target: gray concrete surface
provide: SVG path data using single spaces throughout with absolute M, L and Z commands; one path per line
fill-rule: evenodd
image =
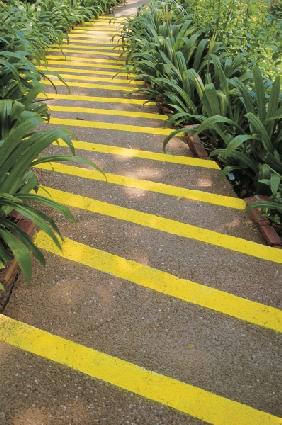
M 281 336 L 272 331 L 166 296 L 88 267 L 47 254 L 47 268 L 35 264 L 32 282 L 28 287 L 20 281 L 13 293 L 5 313 L 13 318 L 160 373 L 278 416 L 282 414 L 280 401 L 281 387 Z M 63 367 L 6 345 L 0 344 L 0 425 L 200 425 L 204 422 Z M 281 305 L 282 269 L 281 265 L 210 245 L 85 211 L 72 209 L 78 219 L 75 224 L 66 223 L 60 216 L 55 216 L 64 235 L 85 244 L 227 292 L 276 307 Z M 59 174 L 40 171 L 42 182 L 55 188 L 180 221 L 200 227 L 262 243 L 261 236 L 243 211 L 175 198 L 155 193 Z M 94 160 L 106 171 L 193 189 L 234 196 L 232 189 L 219 171 L 133 158 L 121 158 L 116 155 L 92 153 L 80 150 L 81 155 Z M 162 152 L 162 137 L 138 133 L 68 127 L 76 139 L 95 143 Z M 138 106 L 78 101 L 53 100 L 51 104 L 123 109 L 131 111 L 154 110 Z M 83 119 L 160 127 L 162 122 L 145 119 L 82 115 Z M 72 94 L 111 97 L 128 97 L 127 93 L 96 89 L 82 89 L 77 87 L 72 89 Z M 115 16 L 132 15 L 142 2 L 129 1 L 127 5 L 116 8 Z M 177 154 L 191 154 L 181 141 L 171 144 L 170 151 Z M 52 116 L 76 119 L 77 114 L 53 112 Z M 64 87 L 59 87 L 58 93 L 68 93 Z

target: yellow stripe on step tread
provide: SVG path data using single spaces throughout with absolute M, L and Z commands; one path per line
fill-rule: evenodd
M 86 32 L 84 33 L 92 32 L 104 34 L 114 35 L 117 34 L 121 34 L 122 28 L 122 26 L 117 24 L 111 26 L 104 23 L 105 24 L 90 26 L 78 26 L 74 28 L 70 34 L 77 33 L 81 33 Z
M 135 76 L 134 74 L 125 72 L 113 71 L 98 70 L 77 68 L 61 67 L 54 66 L 50 67 L 42 66 L 37 66 L 37 69 L 42 71 L 46 73 L 44 74 L 49 74 L 53 72 L 64 72 L 77 74 L 82 75 L 80 74 L 107 75 L 114 77 L 125 77 L 133 79 Z M 111 81 L 116 81 L 116 79 L 115 79 Z
M 282 423 L 279 418 L 268 413 L 257 410 L 249 406 L 223 397 L 211 392 L 152 371 L 118 358 L 79 344 L 3 315 L 0 315 L 0 341 L 53 362 L 60 364 L 96 379 L 101 380 L 117 387 L 199 419 L 215 425 L 278 425 Z
M 107 18 L 109 19 L 102 19 L 92 20 L 85 22 L 81 23 L 74 28 L 76 28 L 79 26 L 83 27 L 82 28 L 90 26 L 105 26 L 105 24 L 107 29 L 111 21 L 111 26 L 115 26 L 115 25 L 119 26 L 122 24 L 122 20 L 118 19 L 117 20 L 114 16 L 113 19 Z
M 111 35 L 107 36 L 100 34 L 102 35 L 97 34 L 93 35 L 88 34 L 69 34 L 68 39 L 71 40 L 83 38 L 87 39 L 92 40 L 96 39 L 102 41 L 113 41 L 115 36 L 116 35 Z
M 234 208 L 241 209 L 245 209 L 245 202 L 239 199 L 205 192 L 190 190 L 185 188 L 167 185 L 146 180 L 142 180 L 115 174 L 110 173 L 106 173 L 107 183 L 151 191 L 174 197 L 203 202 Z M 186 237 L 202 242 L 233 251 L 276 263 L 282 264 L 282 249 L 262 245 L 255 242 L 239 238 L 196 226 L 187 224 L 186 231 Z M 101 181 L 106 181 L 103 174 L 95 170 L 86 169 L 78 167 L 60 164 L 39 164 L 37 168 L 69 175 Z
M 85 62 L 93 64 L 97 63 L 104 64 L 110 64 L 115 65 L 120 64 L 119 67 L 122 67 L 123 64 L 115 59 L 94 58 L 91 58 L 78 56 L 70 55 L 72 56 L 67 56 L 67 60 L 66 57 L 61 55 L 48 55 L 44 58 L 48 61 L 51 60 L 56 60 L 57 62 L 61 62 L 63 63 L 67 61 L 72 62 L 76 62 L 79 64 Z M 41 63 L 44 64 L 44 63 L 45 62 Z
M 72 53 L 89 54 L 97 56 L 98 55 L 104 56 L 115 57 L 118 59 L 120 57 L 120 53 L 116 52 L 107 52 L 109 51 L 104 52 L 100 50 L 84 49 L 76 49 L 68 47 L 65 47 L 61 49 L 55 48 L 50 48 L 49 47 L 48 52 L 54 52 L 63 53 L 63 55 L 65 51 L 67 57 L 67 53 L 71 52 Z
M 188 280 L 180 278 L 144 265 L 144 269 L 140 270 L 139 276 L 130 281 L 157 291 L 177 298 L 183 301 L 216 311 L 259 326 L 271 329 L 275 331 L 282 332 L 282 313 L 279 309 L 239 297 L 235 295 Z M 39 191 L 40 196 L 48 197 L 69 207 L 77 208 L 150 228 L 159 231 L 164 232 L 182 237 L 186 237 L 186 231 L 187 225 L 184 223 L 147 213 L 123 207 L 113 204 L 47 187 L 42 186 Z M 118 271 L 111 270 L 110 273 L 122 277 Z M 129 269 L 132 264 L 129 260 L 123 259 L 122 261 L 128 261 Z M 137 263 L 133 263 L 135 268 L 142 268 L 142 265 L 136 266 Z M 140 276 L 147 276 L 143 282 Z M 123 278 L 128 279 L 128 274 Z
M 126 79 L 115 77 L 110 78 L 110 77 L 93 76 L 81 75 L 75 75 L 64 73 L 60 73 L 60 77 L 67 81 L 69 79 L 73 79 L 78 81 L 82 81 L 89 82 L 89 83 L 98 81 L 99 82 L 104 82 L 115 83 L 131 85 L 144 85 L 144 81 L 138 81 Z M 54 75 L 49 72 L 46 72 L 46 75 L 48 75 L 48 78 L 52 80 L 53 77 L 57 82 L 58 78 L 58 77 Z
M 122 21 L 121 20 L 113 19 L 99 19 L 99 20 L 83 22 L 78 25 L 74 27 L 76 28 L 80 28 L 79 27 L 83 28 L 92 27 L 99 27 L 101 26 L 107 28 L 110 26 L 111 27 L 116 27 L 114 26 L 121 27 L 122 23 Z
M 96 68 L 101 69 L 109 69 L 118 70 L 115 72 L 119 72 L 119 70 L 123 69 L 123 67 L 119 65 L 113 65 L 109 64 L 99 61 L 96 63 L 92 63 L 84 62 L 73 60 L 62 60 L 62 57 L 58 56 L 59 60 L 49 60 L 46 64 L 46 66 L 50 65 L 54 65 L 59 66 L 63 65 L 75 67 L 84 67 L 82 68 L 81 68 L 81 72 L 88 72 L 89 68 L 93 70 L 94 69 L 95 70 Z M 87 69 L 83 69 L 83 68 L 87 68 Z
M 51 111 L 62 112 L 84 113 L 88 114 L 116 116 L 121 116 L 129 118 L 142 118 L 147 119 L 160 120 L 165 121 L 168 117 L 164 115 L 159 115 L 156 113 L 150 113 L 135 111 L 130 111 L 114 109 L 103 109 L 84 107 L 60 106 L 62 105 L 48 105 L 48 107 Z
M 122 27 L 120 25 L 116 25 L 117 28 L 115 28 L 115 25 L 111 25 L 105 24 L 103 25 L 94 25 L 84 26 L 78 25 L 74 27 L 70 30 L 70 33 L 74 31 L 77 32 L 81 32 L 86 31 L 86 32 L 90 31 L 113 32 L 120 31 L 118 30 Z
M 60 94 L 56 93 L 39 93 L 38 97 L 49 99 L 67 100 L 80 101 L 94 102 L 107 103 L 116 103 L 127 104 L 147 106 L 154 106 L 157 104 L 154 102 L 148 102 L 144 99 L 121 98 L 111 97 L 108 98 L 106 97 L 79 95 Z
M 115 91 L 119 91 L 132 92 L 134 89 L 134 87 L 124 86 L 120 85 L 102 84 L 89 83 L 81 82 L 68 81 L 67 84 L 59 80 L 55 82 L 55 86 L 73 87 L 88 88 L 108 90 Z M 53 86 L 52 82 L 47 80 L 43 81 L 44 85 Z M 65 125 L 72 125 L 74 124 L 69 124 L 65 123 Z M 84 125 L 79 125 L 81 126 L 87 126 L 86 124 Z M 79 126 L 78 122 L 76 125 L 78 125 Z M 64 125 L 63 122 L 62 125 Z
M 84 49 L 87 47 L 89 48 L 92 47 L 92 45 L 86 46 L 88 45 L 86 44 L 67 43 L 62 43 L 64 44 L 54 44 L 50 47 L 54 48 L 58 48 L 63 50 L 66 47 L 76 48 L 80 49 Z M 99 45 L 93 44 L 93 48 L 93 49 L 98 50 L 114 50 L 113 45 L 109 46 Z M 117 45 L 116 45 L 117 47 L 119 46 Z
M 105 181 L 105 183 L 134 188 L 142 190 L 149 191 L 177 198 L 181 198 L 200 202 L 204 202 L 229 208 L 233 208 L 242 210 L 245 209 L 246 205 L 244 201 L 235 197 L 224 196 L 202 191 L 189 189 L 148 180 L 144 180 L 112 173 L 105 173 L 105 177 L 101 172 L 74 166 L 57 163 L 48 163 L 44 164 L 39 164 L 37 168 L 78 177 L 100 181 Z M 221 238 L 221 234 L 214 232 L 217 238 Z M 196 228 L 200 235 L 200 228 L 195 226 L 195 230 Z
M 68 34 L 68 35 L 77 34 L 83 34 L 90 35 L 103 34 L 107 35 L 108 34 L 111 36 L 115 34 L 120 34 L 120 30 L 119 29 L 115 29 L 107 28 L 106 29 L 101 27 L 97 28 L 93 27 L 92 28 L 86 27 L 88 28 L 83 28 L 75 27 L 75 28 L 71 30 Z
M 137 158 L 175 164 L 192 166 L 197 167 L 220 170 L 218 165 L 215 161 L 202 159 L 179 155 L 175 155 L 167 153 L 163 153 L 147 151 L 143 150 L 131 149 L 110 145 L 100 144 L 89 142 L 73 140 L 74 149 L 109 154 L 123 156 L 127 158 Z M 54 142 L 55 146 L 57 143 L 59 146 L 66 147 L 65 143 L 59 140 L 58 142 Z
M 100 40 L 90 40 L 78 39 L 80 40 L 76 40 L 70 41 L 64 40 L 63 44 L 65 45 L 69 45 L 70 47 L 73 45 L 77 45 L 77 43 L 82 44 L 80 45 L 96 48 L 97 45 L 97 49 L 101 49 L 108 48 L 114 50 L 115 50 L 116 47 L 121 48 L 121 45 L 117 40 L 114 42 L 111 40 L 107 42 L 104 42 Z M 54 46 L 61 47 L 61 44 L 55 44 L 57 45 L 52 45 L 49 47 Z
M 120 32 L 122 28 L 123 27 L 119 24 L 108 25 L 104 23 L 100 23 L 99 25 L 80 25 L 75 27 L 74 30 L 84 30 L 89 31 L 87 30 L 98 31 L 103 31 L 107 32 L 110 31 L 111 33 L 114 32 Z
M 77 127 L 90 128 L 120 131 L 138 133 L 142 133 L 154 135 L 167 135 L 171 134 L 172 130 L 173 129 L 165 128 L 138 126 L 126 124 L 113 123 L 96 121 L 92 121 L 72 119 L 67 119 L 51 117 L 49 121 L 51 124 Z M 109 86 L 114 90 L 120 90 L 116 87 L 120 86 Z M 99 88 L 105 88 L 105 86 Z

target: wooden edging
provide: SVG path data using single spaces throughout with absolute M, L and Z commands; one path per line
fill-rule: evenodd
M 182 138 L 184 138 L 184 140 L 188 145 L 192 153 L 197 157 L 203 159 L 208 159 L 208 154 L 200 139 L 198 135 L 186 135 Z
M 274 247 L 282 247 L 282 240 L 281 238 L 269 220 L 264 216 L 259 208 L 248 208 L 248 214 L 250 218 L 257 226 L 263 238 L 267 245 Z M 196 135 L 191 135 L 187 134 L 183 136 L 183 140 L 187 143 L 192 153 L 197 157 L 203 159 L 208 159 L 208 154 L 200 138 Z M 260 199 L 263 199 L 259 195 L 251 197 L 245 198 L 246 203 L 250 207 L 254 203 Z M 185 128 L 191 128 L 196 127 L 192 125 Z
M 18 279 L 19 275 L 19 267 L 16 260 L 12 260 L 6 267 L 6 268 L 0 271 L 0 283 L 4 286 L 4 290 L 0 290 L 0 312 L 2 312 L 8 302 L 14 286 Z M 18 224 L 19 228 L 23 231 L 29 236 L 33 234 L 35 229 L 35 225 L 31 221 L 21 217 L 16 214 L 12 214 L 14 219 L 18 220 Z
M 266 243 L 271 246 L 276 247 L 282 247 L 282 240 L 268 219 L 264 216 L 259 208 L 248 208 L 248 212 L 249 216 L 253 222 L 257 225 L 262 236 Z M 245 198 L 245 200 L 249 207 L 263 197 L 256 196 Z

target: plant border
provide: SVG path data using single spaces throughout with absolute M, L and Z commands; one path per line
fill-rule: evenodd
M 251 205 L 261 199 L 265 199 L 259 195 L 255 195 L 253 196 L 244 198 L 249 208 L 247 208 L 247 213 L 249 217 L 258 229 L 262 237 L 266 244 L 273 247 L 282 248 L 282 239 L 277 232 L 269 220 L 262 214 L 261 209 L 257 208 L 251 208 Z M 188 146 L 194 156 L 203 159 L 209 159 L 208 153 L 199 136 L 186 134 L 182 138 L 183 140 Z M 196 126 L 190 125 L 192 126 L 187 126 L 184 128 L 191 128 Z
M 18 264 L 15 259 L 12 259 L 8 265 L 4 269 L 0 271 L 0 281 L 4 287 L 4 289 L 0 291 L 0 313 L 4 311 L 5 308 L 9 301 L 11 295 L 16 283 L 21 275 L 20 269 Z M 36 227 L 33 222 L 23 217 L 16 213 L 11 214 L 13 218 L 18 220 L 18 225 L 21 230 L 25 232 L 28 236 L 32 236 L 35 233 Z

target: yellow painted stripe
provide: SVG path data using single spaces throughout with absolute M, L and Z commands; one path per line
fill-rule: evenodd
M 118 70 L 115 72 L 120 72 L 118 71 L 124 68 L 120 65 L 110 65 L 99 60 L 98 59 L 96 63 L 87 62 L 79 60 L 80 61 L 74 60 L 72 60 L 71 57 L 68 57 L 68 60 L 63 60 L 61 56 L 57 56 L 59 60 L 50 60 L 49 59 L 45 66 L 52 65 L 57 65 L 61 66 L 61 65 L 82 67 L 86 68 L 94 69 L 95 71 L 95 68 L 102 69 L 109 69 Z M 81 69 L 82 73 L 83 71 L 88 72 L 88 69 L 87 70 L 83 69 Z
M 102 40 L 98 39 L 95 38 L 95 39 L 86 40 L 82 39 L 70 41 L 66 40 L 65 39 L 64 44 L 66 44 L 70 45 L 79 43 L 80 44 L 87 45 L 91 47 L 97 46 L 105 46 L 113 48 L 117 47 L 121 47 L 121 45 L 118 40 L 115 40 L 114 42 L 111 40 L 104 42 Z M 58 47 L 60 46 L 62 45 L 58 45 Z
M 82 141 L 73 140 L 74 147 L 79 150 L 83 150 L 96 152 L 123 156 L 129 158 L 137 158 L 177 164 L 219 170 L 220 168 L 215 161 L 207 160 L 196 158 L 186 156 L 174 155 L 167 153 L 161 153 L 142 150 L 122 148 L 123 147 L 101 144 L 93 143 Z M 59 146 L 65 146 L 64 142 L 59 141 L 54 143 L 59 143 Z
M 115 25 L 115 24 L 119 25 L 124 21 L 124 17 L 123 19 L 121 19 L 118 17 L 113 17 L 115 16 L 109 17 L 102 16 L 97 19 L 84 22 L 79 25 L 81 25 L 85 26 L 98 25 L 105 25 L 105 23 L 111 23 L 111 25 Z
M 108 28 L 108 24 L 111 23 L 111 26 L 116 26 L 114 25 L 121 26 L 122 22 L 122 20 L 113 18 L 115 19 L 106 18 L 108 19 L 101 18 L 97 20 L 94 20 L 88 21 L 80 24 L 83 28 L 89 26 L 103 26 L 107 25 Z
M 114 34 L 120 34 L 122 29 L 122 25 L 113 25 L 113 26 L 106 24 L 103 25 L 95 26 L 80 27 L 76 27 L 71 30 L 69 34 L 78 33 L 83 33 L 81 34 L 88 33 L 99 33 L 103 35 L 105 34 L 105 35 L 109 34 L 111 36 Z
M 108 53 L 112 51 L 116 53 L 111 56 L 115 56 L 119 57 L 122 52 L 121 47 L 117 45 L 116 44 L 114 49 L 114 45 L 110 46 L 98 45 L 98 46 L 95 44 L 91 45 L 87 44 L 80 44 L 72 42 L 68 43 L 59 45 L 52 45 L 52 48 L 57 49 L 53 51 L 64 51 L 71 48 L 72 49 L 76 49 L 84 53 L 84 50 L 87 54 L 88 52 L 92 54 L 94 50 L 100 52 L 100 54 L 107 55 L 111 55 Z
M 120 23 L 116 23 L 109 25 L 109 24 L 105 22 L 106 23 L 101 22 L 101 23 L 93 25 L 81 25 L 77 26 L 72 30 L 75 31 L 92 31 L 115 33 L 121 33 L 123 27 Z
M 82 52 L 82 49 L 80 48 L 81 49 L 77 49 L 66 47 L 62 48 L 64 49 L 50 48 L 49 47 L 48 52 L 50 52 L 67 53 L 72 52 L 70 53 L 89 54 L 97 56 L 99 56 L 97 55 L 112 57 L 117 57 L 117 61 L 120 57 L 120 53 L 116 52 L 103 52 L 99 50 L 88 49 L 84 48 Z
M 122 24 L 122 20 L 116 19 L 99 19 L 94 21 L 92 21 L 94 20 L 81 23 L 80 26 L 83 28 L 90 26 L 95 26 L 93 27 L 100 26 L 106 26 L 107 29 L 109 25 L 109 22 L 112 27 L 116 26 L 120 27 Z M 78 27 L 77 25 L 76 28 Z
M 41 93 L 37 96 L 42 97 L 44 97 L 48 99 L 54 99 L 80 101 L 97 102 L 104 103 L 114 103 L 127 104 L 147 106 L 156 106 L 155 102 L 146 102 L 146 100 L 142 99 L 123 98 L 109 97 L 102 97 L 82 95 L 59 94 L 57 93 Z
M 51 111 L 62 112 L 66 112 L 81 113 L 105 115 L 114 116 L 121 116 L 129 118 L 139 118 L 159 120 L 165 121 L 168 117 L 164 115 L 158 115 L 157 113 L 135 112 L 123 110 L 109 109 L 104 109 L 81 107 L 66 106 L 56 105 L 48 105 L 48 107 Z
M 102 38 L 108 38 L 115 41 L 116 42 L 121 42 L 120 37 L 122 28 L 116 28 L 112 31 L 105 30 L 105 29 L 101 27 L 97 27 L 96 29 L 92 27 L 88 27 L 83 29 L 81 28 L 77 30 L 72 30 L 74 31 L 70 33 L 69 32 L 68 37 L 64 38 L 67 39 L 72 36 L 83 36 L 83 35 L 90 39 L 92 38 L 96 39 L 96 34 L 100 40 L 101 37 Z
M 113 90 L 121 91 L 132 92 L 133 88 L 133 87 L 126 86 L 120 85 L 100 84 L 91 83 L 79 82 L 67 81 L 67 86 L 73 87 L 90 88 L 108 90 L 112 91 Z M 55 84 L 57 86 L 66 86 L 65 82 L 60 81 L 56 81 Z M 42 82 L 45 84 L 43 85 L 53 86 L 53 85 L 50 81 L 46 80 Z M 67 123 L 63 124 L 62 122 L 62 125 L 74 125 L 72 124 Z M 76 125 L 78 125 L 88 127 L 88 125 L 87 124 L 83 125 L 79 125 L 82 123 Z
M 176 410 L 214 425 L 278 425 L 282 423 L 279 418 L 270 414 L 241 403 L 228 399 L 206 390 L 161 374 L 157 373 L 121 359 L 71 341 L 6 316 L 0 314 L 0 341 L 53 362 L 60 364 L 96 379 L 101 380 L 119 388 Z
M 52 124 L 69 126 L 87 128 L 103 129 L 108 130 L 122 131 L 136 133 L 142 133 L 154 135 L 169 135 L 172 130 L 168 128 L 149 127 L 115 123 L 96 121 L 81 120 L 71 119 L 67 119 L 51 117 L 49 121 Z M 85 87 L 94 86 L 98 88 L 113 90 L 122 90 L 117 86 L 107 86 L 90 84 L 82 86 L 82 82 L 78 87 Z M 132 89 L 121 86 L 123 90 L 128 89 L 125 91 L 131 91 Z
M 111 184 L 144 190 L 184 199 L 213 204 L 229 208 L 241 209 L 245 209 L 246 203 L 242 200 L 237 198 L 200 191 L 151 181 L 149 180 L 144 180 L 112 173 L 105 173 L 106 177 L 101 173 L 97 171 L 74 166 L 56 163 L 57 164 L 49 164 L 48 163 L 38 165 L 37 168 L 64 174 L 85 178 L 98 181 L 107 181 L 107 184 Z M 225 247 L 224 242 L 222 246 L 219 239 L 225 237 L 220 233 L 214 232 L 199 228 L 196 225 L 188 228 L 191 232 L 189 237 L 192 237 L 198 240 L 209 241 L 214 244 Z M 237 238 L 226 235 L 226 246 L 228 240 L 229 242 L 235 244 L 237 240 L 242 241 L 242 244 L 249 242 Z M 278 249 L 279 252 L 282 260 L 282 251 Z M 198 236 L 194 235 L 193 231 L 198 232 Z M 261 245 L 256 244 L 260 247 Z
M 95 24 L 84 26 L 86 25 L 78 25 L 74 27 L 71 31 L 107 31 L 105 32 L 109 31 L 112 32 L 120 30 L 121 27 L 122 29 L 122 25 L 119 23 L 115 23 L 110 25 L 107 23 L 99 22 L 99 25 Z
M 219 170 L 220 168 L 215 161 L 207 160 L 186 156 L 174 155 L 166 153 L 161 153 L 142 150 L 133 149 L 129 149 L 117 146 L 93 143 L 82 141 L 73 140 L 73 142 L 75 149 L 102 153 L 122 156 L 128 158 L 137 158 L 181 165 L 185 165 L 204 168 L 213 169 Z M 59 146 L 65 147 L 65 143 L 61 141 L 53 143 L 55 144 L 59 144 Z
M 117 43 L 120 38 L 121 32 L 120 34 L 120 30 L 116 30 L 112 32 L 104 31 L 92 30 L 84 31 L 80 30 L 78 31 L 74 31 L 68 34 L 68 39 L 82 38 L 86 38 L 93 42 L 97 39 L 100 40 L 111 40 L 111 42 Z
M 78 73 L 79 75 L 83 74 L 104 75 L 108 75 L 114 77 L 124 77 L 133 78 L 136 76 L 135 75 L 131 73 L 114 71 L 96 70 L 90 69 L 89 71 L 88 69 L 63 67 L 52 66 L 52 67 L 37 66 L 37 69 L 43 71 L 47 74 L 49 73 L 56 72 Z
M 105 31 L 109 31 L 109 26 L 105 23 L 101 22 L 101 23 L 93 25 L 80 25 L 75 27 L 74 29 L 77 30 L 92 30 Z M 111 32 L 115 31 L 116 32 L 121 30 L 122 28 L 122 26 L 120 24 L 116 23 L 110 26 L 113 29 L 110 30 Z
M 61 44 L 53 44 L 52 47 L 55 48 L 63 49 L 66 47 L 70 47 L 83 49 L 92 47 L 96 50 L 113 50 L 114 46 L 119 47 L 118 45 L 112 45 L 108 46 L 100 44 L 100 45 L 93 44 L 93 45 L 86 44 L 68 43 L 65 43 Z
M 46 58 L 47 61 L 52 60 L 56 60 L 62 62 L 62 63 L 67 61 L 72 62 L 77 62 L 80 64 L 84 62 L 93 63 L 107 64 L 111 64 L 115 65 L 120 64 L 119 67 L 121 67 L 122 63 L 121 61 L 117 61 L 116 59 L 93 58 L 82 57 L 76 56 L 67 56 L 67 59 L 65 59 L 65 56 L 47 55 Z
M 245 202 L 240 199 L 204 192 L 154 182 L 147 180 L 142 180 L 106 172 L 107 183 L 140 189 L 191 200 L 210 203 L 227 207 L 241 209 L 245 208 Z M 282 249 L 262 245 L 255 242 L 195 226 L 187 224 L 186 231 L 186 237 L 192 239 L 226 249 L 276 263 L 282 264 Z M 37 168 L 69 175 L 100 181 L 105 181 L 105 176 L 97 171 L 73 166 L 69 166 L 62 164 L 39 164 Z
M 111 29 L 110 27 L 108 28 L 101 27 L 97 28 L 93 27 L 91 28 L 89 27 L 85 28 L 81 28 L 75 27 L 69 32 L 69 36 L 71 34 L 85 34 L 89 35 L 104 34 L 110 34 L 111 37 L 114 34 L 120 34 L 120 33 L 119 29 L 114 29 L 116 28 Z
M 144 81 L 137 81 L 128 79 L 124 79 L 116 77 L 108 77 L 81 75 L 75 75 L 69 74 L 61 73 L 59 74 L 67 83 L 69 79 L 70 80 L 77 80 L 74 82 L 78 82 L 78 83 L 82 82 L 93 83 L 97 82 L 114 83 L 118 83 L 120 84 L 131 85 L 133 89 L 136 85 L 144 85 Z M 49 72 L 44 73 L 49 76 L 48 77 L 47 81 L 50 80 L 55 80 L 53 84 L 57 84 L 57 81 L 60 81 L 59 76 L 53 74 Z
M 134 263 L 134 270 L 139 270 L 137 275 L 132 273 L 130 281 L 189 303 L 195 304 L 215 311 L 262 327 L 271 329 L 275 331 L 282 332 L 282 311 L 273 307 L 265 305 L 213 288 L 188 280 L 180 279 L 175 276 L 166 273 L 146 266 L 143 271 L 141 264 Z M 69 207 L 77 208 L 150 228 L 155 230 L 172 234 L 182 237 L 186 237 L 186 231 L 187 225 L 177 221 L 127 208 L 74 194 L 69 192 L 65 192 L 48 187 L 42 186 L 39 192 L 40 196 L 48 197 Z M 121 277 L 120 272 L 112 269 L 110 273 Z M 129 268 L 133 263 L 128 260 L 122 259 L 123 263 L 128 261 Z M 103 253 L 103 257 L 99 259 L 104 259 L 107 254 Z M 142 280 L 142 276 L 147 276 L 147 279 Z M 128 274 L 123 278 L 128 279 Z M 92 266 L 96 269 L 96 263 Z M 104 270 L 109 273 L 108 269 Z M 96 254 L 96 250 L 92 255 Z M 148 283 L 149 278 L 151 283 Z
M 133 85 L 144 85 L 144 81 L 136 81 L 127 79 L 123 79 L 116 77 L 109 78 L 109 77 L 92 76 L 65 74 L 67 73 L 60 73 L 60 78 L 61 76 L 64 80 L 73 79 L 79 81 L 98 82 L 102 82 L 119 83 Z M 49 76 L 50 79 L 54 79 L 58 80 L 57 76 L 51 74 L 47 71 L 45 74 Z
M 75 39 L 86 38 L 92 40 L 95 38 L 96 39 L 107 41 L 109 41 L 113 40 L 114 35 L 112 36 L 107 36 L 95 34 L 95 37 L 94 35 L 80 34 L 70 34 L 68 37 L 69 40 Z

